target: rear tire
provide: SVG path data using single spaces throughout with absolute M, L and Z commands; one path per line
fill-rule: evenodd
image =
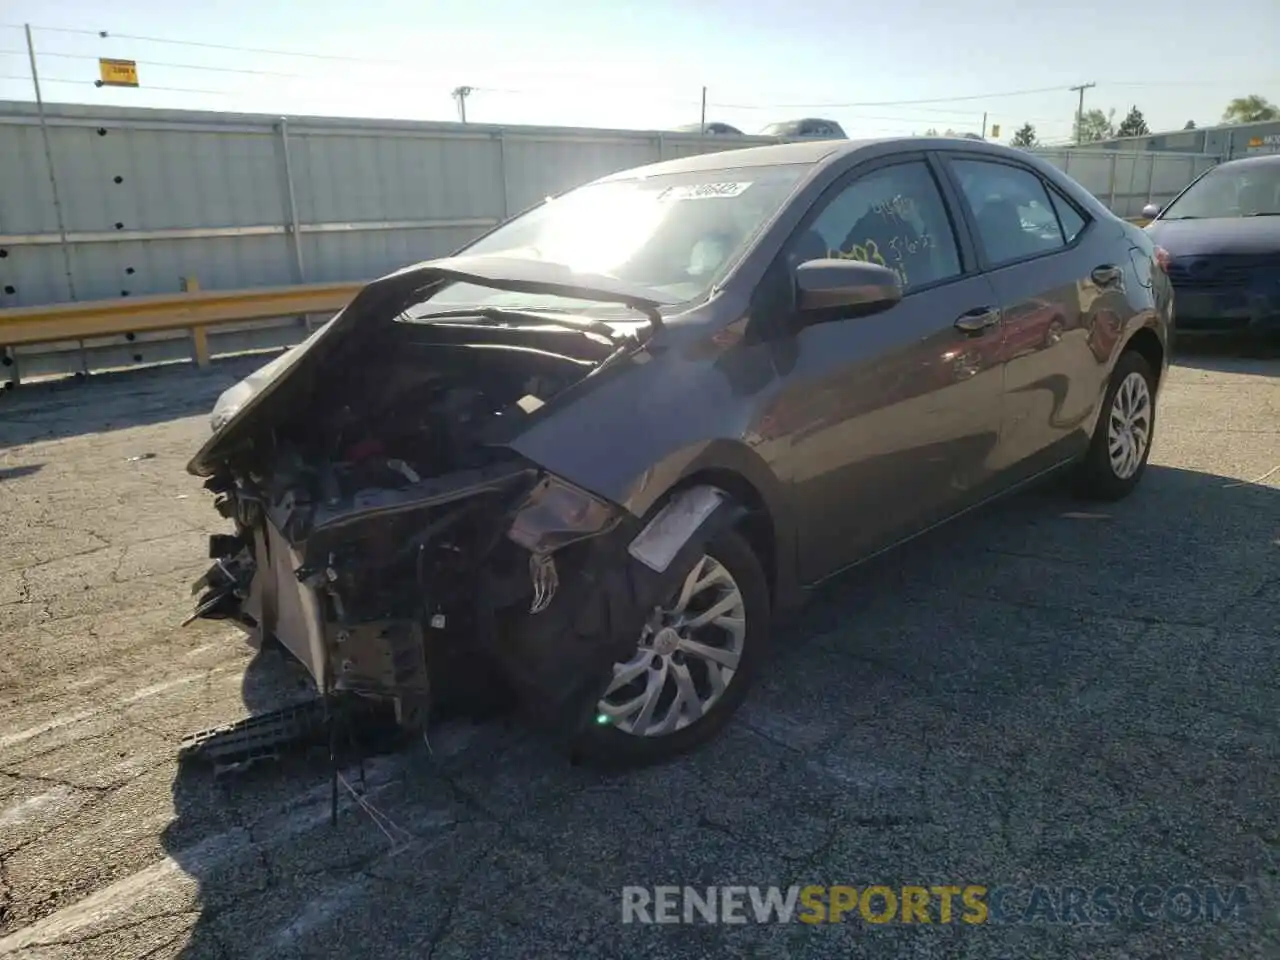
M 667 612 L 638 636 L 635 656 L 610 668 L 619 687 L 601 698 L 594 717 L 573 746 L 576 760 L 599 768 L 620 769 L 656 764 L 670 760 L 715 737 L 742 703 L 768 646 L 770 621 L 770 596 L 767 580 L 752 547 L 739 532 L 729 529 L 712 540 L 685 584 L 686 589 L 700 577 L 710 585 L 689 599 L 682 613 L 669 612 L 679 605 L 678 595 L 663 608 Z M 676 631 L 703 650 L 712 646 L 723 659 L 728 651 L 737 650 L 736 664 L 719 695 L 701 696 L 711 686 L 710 671 L 729 668 L 688 651 L 672 632 L 662 630 L 662 623 L 674 623 Z M 674 707 L 674 699 L 681 691 L 676 675 L 693 683 L 698 696 L 697 711 L 708 698 L 710 703 L 694 720 L 682 709 L 678 727 L 667 732 L 654 732 Z M 730 605 L 727 614 L 699 628 L 680 628 L 682 620 L 696 620 L 698 613 L 722 604 Z M 646 723 L 643 709 L 627 712 L 628 703 L 643 701 L 650 681 L 663 692 Z M 732 590 L 740 597 L 743 626 L 740 641 L 734 640 L 735 631 L 717 626 L 717 622 L 735 623 Z M 677 644 L 674 653 L 664 653 L 667 642 Z M 635 679 L 621 682 L 633 672 Z
M 1136 487 L 1145 471 L 1154 437 L 1156 384 L 1155 376 L 1148 362 L 1137 351 L 1129 349 L 1122 353 L 1113 372 L 1089 449 L 1074 478 L 1074 493 L 1085 499 L 1115 501 L 1127 496 Z

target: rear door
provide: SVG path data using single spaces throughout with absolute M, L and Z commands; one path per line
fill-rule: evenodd
M 999 325 L 992 286 L 978 271 L 967 236 L 957 232 L 937 168 L 922 154 L 914 152 L 861 166 L 829 188 L 810 210 L 775 266 L 789 280 L 797 263 L 824 257 L 856 258 L 880 263 L 898 271 L 905 293 L 901 302 L 880 314 L 813 325 L 801 329 L 778 354 L 783 383 L 771 415 L 789 439 L 803 578 L 813 581 L 956 510 L 988 474 L 987 459 L 998 441 L 1002 377 L 981 342 L 999 342 Z M 957 320 L 973 329 L 957 329 Z
M 992 465 L 998 470 L 995 487 L 1025 478 L 1078 452 L 1088 443 L 1087 431 L 1106 375 L 1108 333 L 1119 319 L 1115 303 L 1123 304 L 1124 263 L 1112 261 L 1116 244 L 1107 242 L 1105 224 L 1095 222 L 1033 168 L 1005 158 L 957 153 L 946 155 L 946 164 L 1004 315 L 999 357 L 1005 368 L 1001 441 Z

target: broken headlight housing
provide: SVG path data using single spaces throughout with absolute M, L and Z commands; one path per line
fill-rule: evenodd
M 518 512 L 508 532 L 509 539 L 536 555 L 548 554 L 572 543 L 602 534 L 613 528 L 621 520 L 621 513 L 615 506 L 556 477 L 548 475 L 535 486 Z
M 217 433 L 228 422 L 233 418 L 256 391 L 253 385 L 246 379 L 238 382 L 221 394 L 215 404 L 210 416 L 210 427 L 212 433 Z
M 271 381 L 284 372 L 302 354 L 305 347 L 325 328 L 321 327 L 301 344 L 286 350 L 274 359 L 220 394 L 211 413 L 210 424 L 212 432 L 216 433 L 238 414 L 243 407 Z

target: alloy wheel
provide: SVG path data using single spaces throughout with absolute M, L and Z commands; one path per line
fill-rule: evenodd
M 1118 479 L 1125 480 L 1133 476 L 1140 467 L 1150 441 L 1152 404 L 1149 385 L 1142 373 L 1134 371 L 1127 375 L 1116 390 L 1109 415 L 1108 434 L 1108 452 L 1112 470 Z
M 597 722 L 611 725 L 628 734 L 647 737 L 662 736 L 681 730 L 707 714 L 723 696 L 738 669 L 746 634 L 746 613 L 742 592 L 727 568 L 713 557 L 705 554 L 685 579 L 675 600 L 668 606 L 655 608 L 643 630 L 634 656 L 613 666 L 613 678 L 597 706 Z

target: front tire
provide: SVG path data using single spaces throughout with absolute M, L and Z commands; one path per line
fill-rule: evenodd
M 1145 471 L 1154 434 L 1156 385 L 1155 376 L 1145 358 L 1135 350 L 1125 350 L 1117 361 L 1104 401 L 1102 411 L 1086 456 L 1080 465 L 1075 480 L 1075 492 L 1082 498 L 1105 501 L 1116 501 L 1128 495 L 1136 487 Z
M 612 667 L 613 675 L 591 721 L 575 745 L 576 758 L 593 766 L 615 768 L 644 766 L 667 761 L 709 740 L 723 727 L 744 700 L 769 640 L 770 602 L 768 584 L 757 556 L 741 534 L 730 529 L 712 540 L 674 597 L 657 610 L 641 632 L 634 655 Z

